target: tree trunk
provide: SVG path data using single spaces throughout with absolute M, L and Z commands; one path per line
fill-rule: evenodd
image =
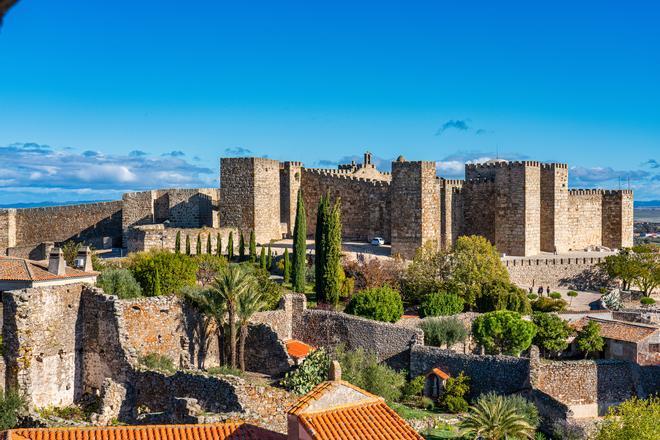
M 224 365 L 226 362 L 226 348 L 225 337 L 224 326 L 216 321 L 217 329 L 218 343 L 218 347 L 219 365 Z
M 240 358 L 240 367 L 241 371 L 245 371 L 245 344 L 247 336 L 248 328 L 247 322 L 243 324 L 241 324 L 239 340 Z
M 236 354 L 237 342 L 235 320 L 235 304 L 229 302 L 228 307 L 229 333 L 230 353 L 230 365 L 233 369 L 237 367 L 237 358 Z

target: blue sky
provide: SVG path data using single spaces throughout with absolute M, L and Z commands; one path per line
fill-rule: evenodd
M 650 1 L 513 2 L 471 1 L 288 2 L 256 1 L 73 1 L 21 0 L 9 13 L 0 32 L 0 203 L 110 199 L 126 190 L 168 186 L 217 186 L 218 156 L 244 154 L 303 161 L 309 166 L 332 165 L 368 149 L 385 163 L 402 153 L 409 159 L 435 160 L 442 176 L 461 177 L 464 162 L 495 157 L 568 162 L 573 186 L 617 188 L 620 180 L 634 188 L 638 200 L 660 199 L 660 25 L 660 5 Z

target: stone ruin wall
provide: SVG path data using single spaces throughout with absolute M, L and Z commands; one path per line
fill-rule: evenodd
M 349 175 L 321 170 L 302 168 L 302 188 L 307 218 L 307 228 L 308 236 L 314 236 L 318 204 L 321 197 L 328 192 L 331 196 L 332 203 L 339 198 L 341 199 L 342 231 L 342 238 L 346 240 L 369 240 L 376 236 L 380 236 L 389 242 L 390 238 L 390 206 L 389 195 L 390 185 L 386 182 L 353 177 Z
M 165 227 L 161 224 L 159 225 L 148 225 L 131 228 L 128 233 L 127 238 L 127 252 L 131 252 L 148 251 L 154 249 L 164 249 L 174 251 L 176 242 L 177 233 L 180 233 L 181 241 L 181 252 L 185 253 L 186 236 L 190 237 L 191 250 L 191 254 L 196 254 L 196 246 L 198 234 L 201 238 L 202 244 L 202 252 L 206 254 L 208 237 L 210 234 L 212 254 L 215 254 L 217 247 L 217 237 L 219 233 L 222 247 L 222 255 L 226 254 L 229 234 L 233 232 L 235 252 L 238 252 L 239 243 L 240 239 L 238 230 L 231 228 L 177 228 Z M 248 240 L 249 236 L 244 237 Z
M 530 287 L 547 286 L 554 288 L 568 288 L 582 290 L 596 289 L 607 284 L 607 278 L 598 268 L 598 264 L 604 262 L 604 257 L 562 258 L 539 258 L 507 259 L 503 261 L 512 282 L 525 290 Z
M 16 246 L 29 247 L 29 245 L 37 245 L 43 242 L 64 242 L 69 240 L 84 241 L 98 248 L 105 248 L 103 237 L 107 237 L 111 244 L 118 244 L 121 236 L 121 229 L 122 205 L 120 201 L 84 204 L 48 207 L 0 210 L 0 253 L 5 255 L 7 248 Z

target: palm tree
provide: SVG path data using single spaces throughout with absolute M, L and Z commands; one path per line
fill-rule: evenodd
M 210 290 L 195 286 L 193 287 L 185 287 L 180 293 L 193 304 L 201 314 L 213 319 L 216 324 L 216 333 L 218 338 L 219 358 L 219 363 L 223 364 L 225 360 L 225 354 L 224 327 L 226 323 L 227 310 L 225 300 Z M 199 332 L 200 343 L 204 338 L 207 327 L 206 323 L 203 330 Z M 203 369 L 203 363 L 205 356 L 205 352 L 200 361 L 200 365 Z M 199 344 L 204 347 L 204 352 L 209 348 L 207 344 Z
M 461 423 L 463 429 L 462 434 L 465 436 L 486 440 L 529 439 L 534 438 L 535 429 L 526 419 L 513 400 L 494 394 L 489 394 L 480 397 L 474 405 L 470 407 L 469 413 Z
M 236 320 L 238 303 L 240 298 L 248 291 L 252 289 L 255 283 L 253 275 L 243 270 L 239 265 L 231 264 L 221 270 L 212 285 L 210 289 L 211 294 L 216 295 L 223 300 L 226 305 L 229 327 L 229 341 L 230 365 L 233 369 L 237 367 L 237 356 L 236 347 L 237 343 L 236 330 Z
M 265 304 L 263 293 L 254 287 L 248 290 L 247 290 L 239 297 L 237 307 L 237 316 L 240 329 L 239 342 L 239 350 L 240 356 L 239 361 L 241 370 L 245 372 L 245 343 L 247 338 L 249 321 L 253 314 L 261 310 Z

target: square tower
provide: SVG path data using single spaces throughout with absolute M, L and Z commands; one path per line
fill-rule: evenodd
M 412 258 L 418 248 L 430 241 L 437 248 L 440 243 L 440 190 L 434 162 L 420 161 L 408 162 L 400 158 L 392 164 L 392 178 L 390 190 L 391 222 L 391 234 L 392 254 L 398 253 L 405 258 Z
M 560 163 L 543 163 L 541 167 L 541 207 L 540 216 L 541 238 L 541 251 L 562 253 L 569 251 L 569 244 L 568 211 L 569 207 L 568 190 L 568 165 Z
M 257 242 L 262 243 L 267 243 L 272 239 L 281 239 L 280 208 L 280 163 L 275 160 L 260 158 L 222 158 L 220 166 L 220 201 L 219 206 L 220 226 L 240 229 L 246 233 L 254 229 Z
M 297 162 L 287 161 L 280 164 L 280 220 L 282 224 L 286 224 L 286 232 L 287 236 L 292 236 L 294 227 L 295 219 L 297 211 L 297 194 L 301 186 L 302 174 L 302 162 Z
M 602 205 L 602 245 L 614 249 L 619 249 L 633 246 L 633 194 L 631 190 L 612 190 L 603 192 Z

